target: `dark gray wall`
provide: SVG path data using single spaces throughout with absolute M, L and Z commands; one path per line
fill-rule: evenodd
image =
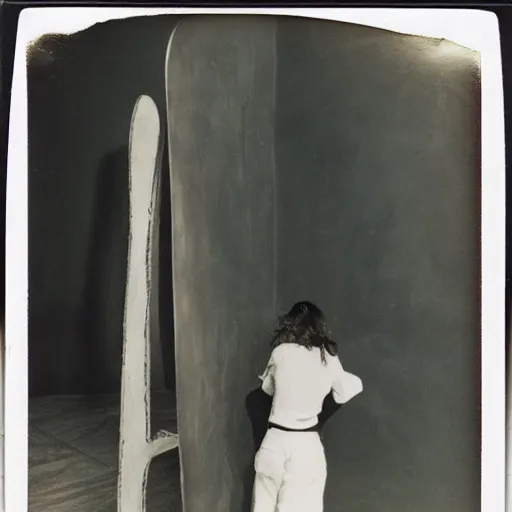
M 168 41 L 178 17 L 161 16 L 117 20 L 100 24 L 71 36 L 47 36 L 32 50 L 28 66 L 29 144 L 29 377 L 31 395 L 84 393 L 118 391 L 120 386 L 123 316 L 127 254 L 128 218 L 128 135 L 133 107 L 138 95 L 148 94 L 155 100 L 165 124 L 165 58 Z M 152 377 L 155 388 L 174 387 L 174 375 L 172 289 L 170 259 L 170 215 L 168 161 L 163 159 L 160 256 L 162 263 L 155 276 L 161 285 L 154 289 L 154 305 L 160 304 L 160 316 L 156 308 L 152 308 Z
M 228 17 L 211 22 L 207 17 L 187 21 L 178 27 L 173 37 L 168 68 L 173 238 L 177 383 L 184 508 L 189 512 L 212 511 L 241 511 L 250 498 L 250 487 L 244 487 L 244 478 L 252 478 L 252 436 L 243 401 L 249 389 L 257 386 L 257 375 L 265 365 L 268 354 L 268 329 L 274 317 L 274 162 L 273 146 L 274 106 L 274 25 L 272 19 L 252 20 Z
M 478 249 L 480 148 L 478 55 L 449 42 L 401 35 L 370 28 L 327 22 L 288 20 L 279 25 L 276 147 L 277 177 L 278 302 L 283 309 L 300 299 L 312 300 L 325 310 L 347 368 L 362 377 L 366 390 L 327 426 L 325 442 L 329 467 L 325 512 L 345 509 L 360 512 L 426 512 L 479 511 L 479 302 Z

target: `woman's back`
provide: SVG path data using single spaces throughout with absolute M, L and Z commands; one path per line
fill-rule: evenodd
M 262 379 L 262 388 L 268 395 L 274 395 L 273 404 L 269 422 L 286 428 L 298 430 L 311 428 L 318 423 L 318 415 L 321 411 L 324 398 L 332 389 L 334 401 L 343 404 L 362 391 L 362 384 L 360 379 L 354 375 L 345 372 L 337 355 L 336 344 L 329 338 L 324 316 L 318 307 L 306 300 L 295 304 L 287 314 L 280 318 L 272 336 L 273 351 Z
M 321 512 L 323 508 L 323 494 L 326 478 L 326 462 L 324 450 L 318 431 L 318 415 L 322 410 L 324 398 L 331 390 L 334 401 L 340 404 L 346 402 L 362 391 L 362 382 L 357 376 L 345 372 L 337 355 L 337 346 L 330 338 L 323 314 L 318 307 L 306 300 L 295 304 L 288 313 L 281 317 L 272 335 L 272 354 L 262 377 L 262 391 L 274 397 L 267 431 L 255 459 L 255 479 L 253 512 L 268 512 L 276 510 Z
M 270 422 L 290 428 L 297 429 L 308 428 L 315 425 L 318 421 L 317 416 L 321 410 L 324 398 L 332 390 L 335 374 L 334 356 L 326 353 L 326 360 L 322 361 L 320 348 L 316 347 L 308 348 L 292 343 L 288 343 L 279 346 L 272 352 L 272 361 L 274 368 L 272 373 L 274 396 Z

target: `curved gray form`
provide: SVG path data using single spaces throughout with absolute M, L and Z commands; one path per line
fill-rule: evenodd
M 241 510 L 243 501 L 249 499 L 241 477 L 252 478 L 251 428 L 243 407 L 246 392 L 257 385 L 257 376 L 266 363 L 267 330 L 274 317 L 274 166 L 273 143 L 274 69 L 274 24 L 271 19 L 230 16 L 215 18 L 197 16 L 184 21 L 176 28 L 168 50 L 167 73 L 169 144 L 170 149 L 174 303 L 177 397 L 183 508 L 188 512 L 211 510 L 227 512 Z
M 276 315 L 297 300 L 311 300 L 324 309 L 347 371 L 362 377 L 366 391 L 331 420 L 323 432 L 328 466 L 325 511 L 442 512 L 479 510 L 479 245 L 480 107 L 479 54 L 446 41 L 405 35 L 362 26 L 317 20 L 280 17 L 209 16 L 186 19 L 174 34 L 167 62 L 168 130 L 170 150 L 178 412 L 185 512 L 212 510 L 245 512 L 250 505 L 253 453 L 250 425 L 244 410 L 244 396 L 255 387 L 269 355 L 269 337 Z
M 178 446 L 178 435 L 161 430 L 151 439 L 150 422 L 150 309 L 152 244 L 159 184 L 159 162 L 161 157 L 160 122 L 156 105 L 150 97 L 143 95 L 136 102 L 133 113 L 130 133 L 129 160 L 130 229 L 127 280 L 125 302 L 124 343 L 122 374 L 118 493 L 118 512 L 143 512 L 145 508 L 145 494 L 149 465 L 152 458 Z

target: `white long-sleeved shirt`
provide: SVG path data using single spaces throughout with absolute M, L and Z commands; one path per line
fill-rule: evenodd
M 318 421 L 318 415 L 322 409 L 323 401 L 328 393 L 332 391 L 334 399 L 337 403 L 344 404 L 363 391 L 363 386 L 360 378 L 344 370 L 338 356 L 333 356 L 326 352 L 326 364 L 321 360 L 320 349 L 315 347 L 310 350 L 302 346 L 295 344 L 286 343 L 274 348 L 264 373 L 259 377 L 262 381 L 262 388 L 264 392 L 274 397 L 269 422 L 293 429 L 304 429 L 316 425 Z

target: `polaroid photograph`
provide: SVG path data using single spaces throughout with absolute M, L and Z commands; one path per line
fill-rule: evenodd
M 7 188 L 6 314 L 4 384 L 4 512 L 205 512 L 411 512 L 499 512 L 505 505 L 505 149 L 500 37 L 496 14 L 486 11 L 441 9 L 329 9 L 63 8 L 25 8 L 19 18 L 10 115 Z

